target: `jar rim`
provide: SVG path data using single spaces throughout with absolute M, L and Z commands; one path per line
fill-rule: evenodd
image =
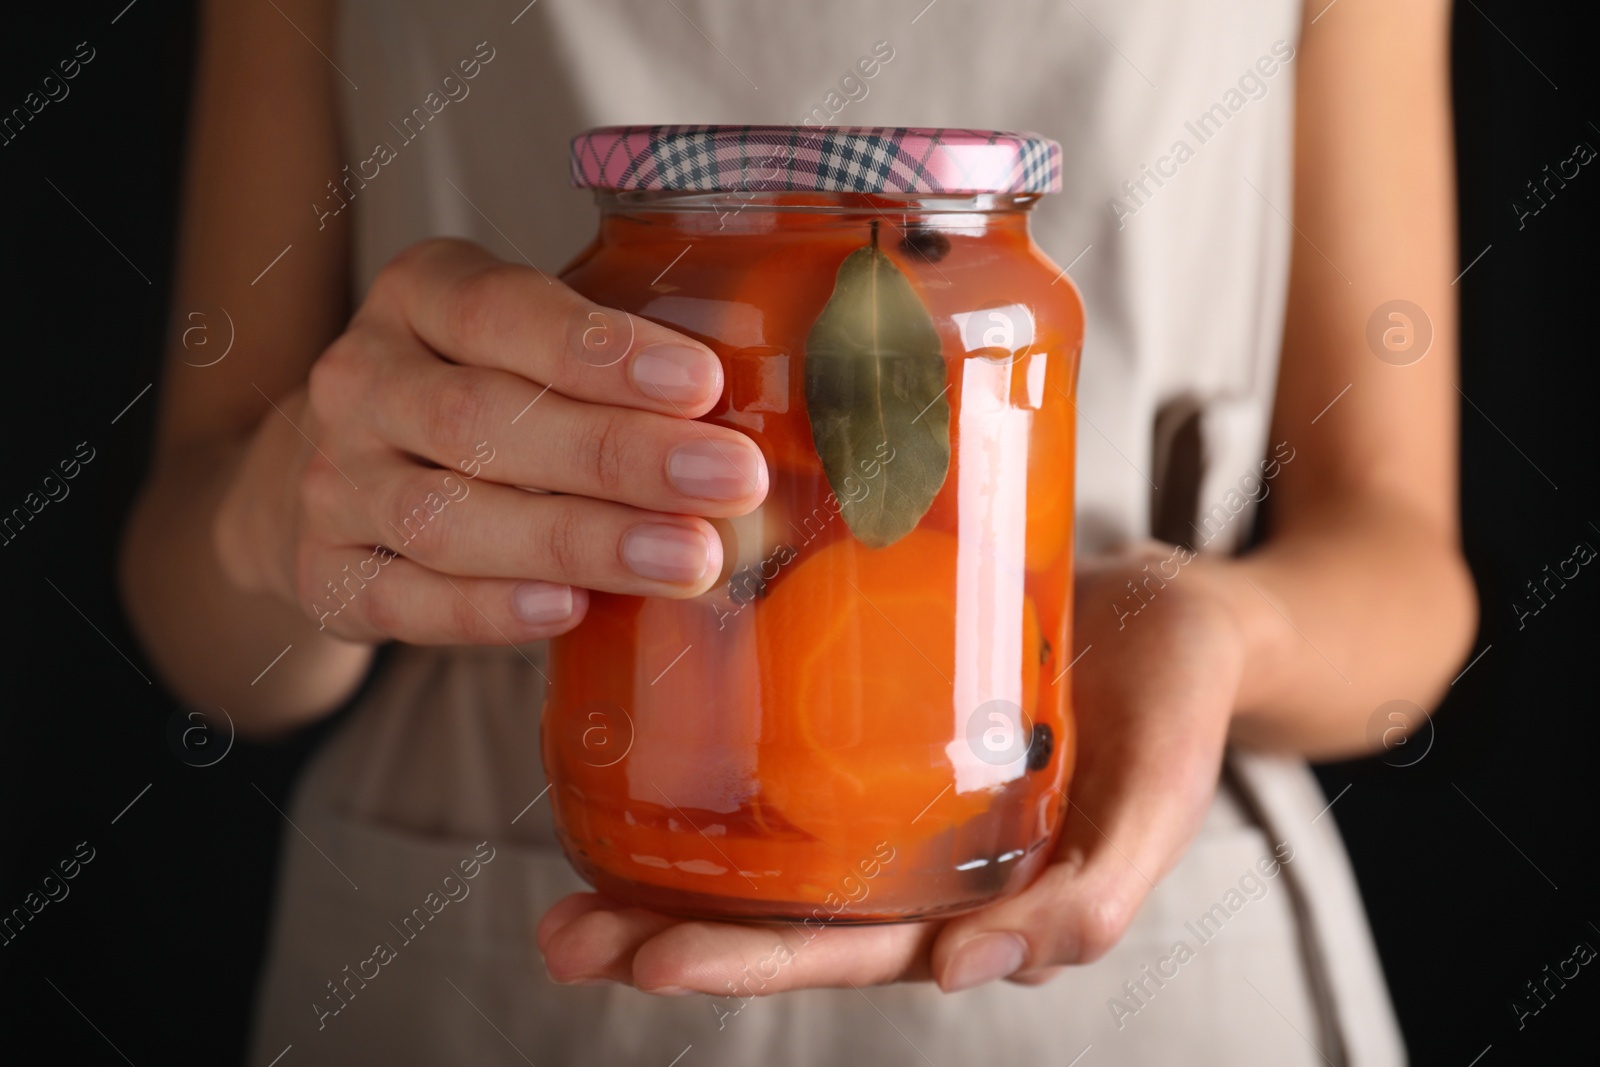
M 764 125 L 601 126 L 578 135 L 571 141 L 570 174 L 577 187 L 616 191 L 768 192 L 793 191 L 913 194 L 1046 193 L 1061 189 L 1061 146 L 1055 141 L 1031 132 L 909 127 L 828 127 Z

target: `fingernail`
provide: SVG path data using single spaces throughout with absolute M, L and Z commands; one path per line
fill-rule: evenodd
M 647 524 L 633 528 L 624 538 L 621 551 L 625 563 L 634 573 L 643 578 L 680 583 L 696 582 L 704 576 L 709 566 L 709 546 L 705 538 L 697 531 L 667 524 Z
M 659 342 L 645 347 L 635 354 L 629 365 L 629 376 L 635 387 L 647 397 L 678 403 L 698 402 L 721 392 L 721 363 L 703 349 L 676 342 Z
M 683 445 L 670 454 L 667 463 L 667 474 L 674 487 L 686 495 L 709 500 L 731 500 L 743 497 L 759 490 L 763 484 L 765 464 L 757 449 L 741 444 L 719 444 L 707 439 Z
M 976 936 L 959 947 L 940 984 L 944 992 L 955 992 L 1007 977 L 1022 968 L 1027 952 L 1027 945 L 1019 935 L 1007 932 L 995 932 Z
M 578 977 L 567 979 L 557 979 L 552 976 L 552 980 L 560 984 L 568 986 L 593 986 L 613 984 L 608 979 L 592 977 Z
M 694 995 L 695 991 L 681 987 L 671 986 L 664 986 L 648 989 L 639 990 L 647 994 L 674 997 L 680 997 Z
M 570 586 L 536 582 L 521 583 L 512 590 L 512 605 L 514 614 L 523 622 L 534 624 L 557 622 L 570 616 L 573 610 L 573 598 Z

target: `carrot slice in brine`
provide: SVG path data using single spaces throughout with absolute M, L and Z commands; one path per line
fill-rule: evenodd
M 988 793 L 956 794 L 947 745 L 962 742 L 967 709 L 954 707 L 957 540 L 942 532 L 918 529 L 887 548 L 873 550 L 846 536 L 804 557 L 756 608 L 763 705 L 758 767 L 762 798 L 795 825 L 832 843 L 885 839 L 908 841 L 931 835 L 988 808 Z M 1025 600 L 1019 691 L 1029 717 L 1038 694 L 1041 640 L 1039 621 L 1031 600 Z M 917 816 L 938 798 L 939 810 L 924 819 Z

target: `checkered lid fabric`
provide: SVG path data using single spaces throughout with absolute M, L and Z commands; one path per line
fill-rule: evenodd
M 609 190 L 746 191 L 830 191 L 876 193 L 943 194 L 1058 192 L 1061 186 L 1061 151 L 1059 143 L 1032 133 L 935 128 L 872 127 L 710 126 L 620 126 L 591 129 L 572 140 L 571 177 L 575 186 Z

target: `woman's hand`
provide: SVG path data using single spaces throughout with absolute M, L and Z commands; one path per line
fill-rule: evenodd
M 1060 842 L 1051 865 L 1021 894 L 968 915 L 942 922 L 833 927 L 814 935 L 793 926 L 686 921 L 616 905 L 594 894 L 575 894 L 557 903 L 538 925 L 537 938 L 551 975 L 558 981 L 613 980 L 651 991 L 749 995 L 809 987 L 859 985 L 934 978 L 947 992 L 1002 978 L 1031 983 L 1046 980 L 1063 966 L 1095 960 L 1118 942 L 1147 893 L 1179 861 L 1209 806 L 1244 665 L 1243 642 L 1220 583 L 1228 581 L 1226 565 L 1195 559 L 1161 587 L 1151 582 L 1146 605 L 1134 615 L 1127 582 L 1145 579 L 1144 564 L 1167 557 L 1170 550 L 1091 563 L 1077 582 L 1075 637 L 1079 650 L 1092 646 L 1071 670 L 1080 747 Z
M 348 327 L 313 366 L 308 389 L 274 400 L 216 514 L 213 537 L 225 572 L 238 587 L 288 600 L 332 634 L 364 643 L 392 639 L 419 644 L 526 642 L 575 627 L 586 611 L 588 589 L 666 597 L 694 596 L 712 585 L 721 567 L 721 542 L 705 518 L 743 514 L 760 503 L 768 484 L 759 448 L 738 432 L 692 421 L 716 403 L 723 373 L 710 349 L 651 322 L 597 306 L 533 269 L 502 262 L 462 240 L 431 240 L 409 248 L 382 272 Z

